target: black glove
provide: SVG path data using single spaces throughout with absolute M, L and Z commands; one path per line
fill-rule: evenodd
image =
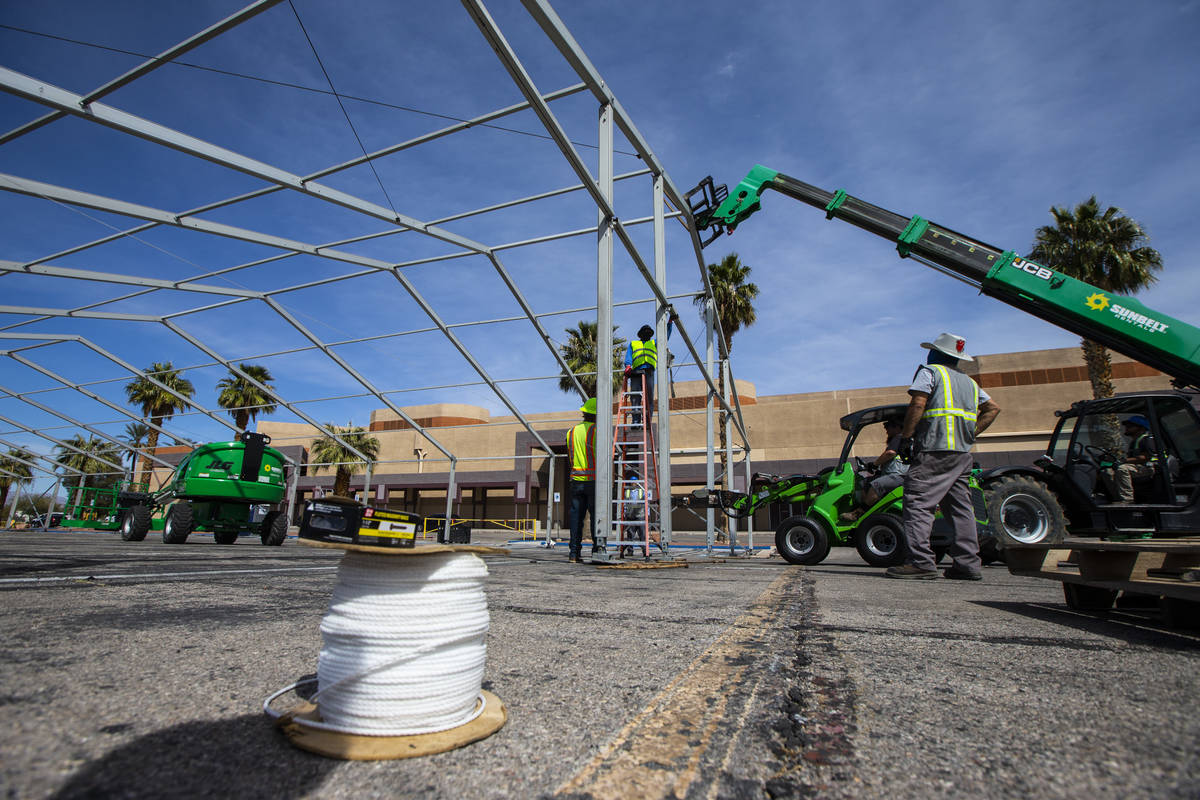
M 910 464 L 915 452 L 915 443 L 912 437 L 901 438 L 897 451 L 897 456 L 903 463 Z
M 880 466 L 876 462 L 872 461 L 871 462 L 867 462 L 866 467 L 867 472 L 873 475 L 878 473 L 880 470 Z

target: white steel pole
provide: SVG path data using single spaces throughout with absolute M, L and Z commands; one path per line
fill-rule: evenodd
M 445 507 L 444 536 L 446 543 L 450 543 L 450 536 L 454 497 L 456 493 L 456 468 L 457 458 L 452 456 L 449 465 Z
M 669 546 L 672 537 L 671 504 L 672 482 L 670 455 L 670 367 L 667 328 L 670 309 L 659 305 L 656 325 L 656 342 L 659 343 L 659 364 L 656 370 L 656 391 L 658 420 L 656 444 L 658 449 L 659 509 L 660 540 L 663 546 Z M 666 285 L 664 182 L 662 175 L 657 175 L 654 181 L 653 194 L 655 279 L 661 287 Z
M 545 547 L 550 548 L 553 546 L 553 542 L 551 532 L 551 525 L 553 517 L 553 507 L 554 491 L 556 486 L 555 477 L 555 454 L 551 451 L 547 452 L 548 460 L 548 482 L 545 488 L 546 494 L 546 524 Z
M 595 499 L 593 518 L 598 546 L 604 547 L 611 529 L 613 424 L 612 413 L 613 382 L 612 369 L 613 337 L 613 292 L 614 218 L 600 207 L 597 253 L 597 328 L 596 372 L 597 382 L 597 417 L 595 427 L 596 468 Z M 606 104 L 600 107 L 598 183 L 601 193 L 610 209 L 613 195 L 613 114 L 611 106 Z M 601 560 L 607 560 L 607 554 L 602 550 Z
M 714 449 L 714 398 L 718 395 L 710 385 L 706 406 L 706 489 L 710 492 L 715 488 Z M 705 306 L 706 352 L 706 369 L 711 376 L 714 372 L 714 327 L 715 311 L 712 299 L 710 297 Z M 715 510 L 710 505 L 706 510 L 706 538 L 707 552 L 711 557 L 715 534 Z
M 724 431 L 725 441 L 724 460 L 725 466 L 722 483 L 725 490 L 732 490 L 733 486 L 731 474 L 733 469 L 732 446 L 732 414 L 724 413 Z M 726 527 L 731 554 L 736 554 L 736 538 L 738 523 L 736 518 L 726 514 Z M 728 357 L 722 359 L 721 367 L 724 377 L 723 383 L 727 387 L 731 386 L 732 379 Z
M 749 494 L 752 490 L 752 478 L 750 452 L 748 445 L 746 446 L 744 463 L 745 465 L 745 491 Z M 753 522 L 753 512 L 746 517 L 747 533 L 747 546 L 752 556 L 754 547 L 753 540 L 754 527 Z

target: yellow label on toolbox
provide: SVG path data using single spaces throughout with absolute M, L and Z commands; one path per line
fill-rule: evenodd
M 399 546 L 413 546 L 415 542 L 416 524 L 412 520 L 412 515 L 369 508 L 365 508 L 360 524 L 359 535 L 381 539 L 392 539 Z

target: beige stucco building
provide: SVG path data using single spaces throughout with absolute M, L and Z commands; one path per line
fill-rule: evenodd
M 405 412 L 459 458 L 455 471 L 454 517 L 478 520 L 546 519 L 547 496 L 566 496 L 565 436 L 580 417 L 565 395 L 563 412 L 526 415 L 533 428 L 559 454 L 551 487 L 547 456 L 514 416 L 492 416 L 485 408 L 448 403 L 404 408 Z M 965 368 L 1004 410 L 977 444 L 978 462 L 984 467 L 1028 462 L 1043 450 L 1055 422 L 1054 412 L 1092 394 L 1079 348 L 1061 349 L 979 356 Z M 838 458 L 845 436 L 837 421 L 847 413 L 872 406 L 907 402 L 906 386 L 758 396 L 753 382 L 738 380 L 737 388 L 750 441 L 752 470 L 780 474 L 813 472 Z M 374 505 L 433 514 L 444 514 L 449 462 L 436 448 L 389 409 L 372 412 L 368 427 L 380 443 L 380 456 L 371 476 L 368 501 Z M 704 484 L 705 418 L 705 383 L 695 381 L 676 384 L 671 405 L 672 493 L 681 494 Z M 258 429 L 303 466 L 297 487 L 301 499 L 330 490 L 334 469 L 309 467 L 307 453 L 317 432 L 309 425 L 259 420 Z M 1169 378 L 1155 370 L 1113 352 L 1114 378 L 1118 393 L 1170 388 Z M 856 455 L 877 456 L 883 437 L 867 430 L 855 450 Z M 686 511 L 677 511 L 672 522 L 676 530 L 702 529 L 702 522 Z M 734 488 L 744 488 L 746 472 L 740 451 L 735 452 Z M 553 505 L 552 523 L 566 526 L 566 503 Z M 366 474 L 357 469 L 351 487 L 361 494 Z M 768 513 L 755 518 L 756 530 L 771 525 Z

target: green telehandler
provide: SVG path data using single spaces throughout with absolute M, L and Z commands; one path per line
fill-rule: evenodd
M 1143 305 L 1134 298 L 1116 294 L 917 216 L 904 217 L 845 193 L 824 190 L 757 164 L 732 192 L 707 177 L 688 193 L 688 205 L 704 247 L 723 233 L 730 233 L 760 208 L 762 194 L 769 189 L 824 211 L 828 220 L 838 219 L 896 243 L 897 253 L 978 288 L 980 292 L 1164 372 L 1180 391 L 1140 393 L 1079 402 L 1063 412 L 1045 453 L 1031 466 L 999 467 L 973 477 L 986 493 L 988 513 L 983 512 L 976 494 L 976 519 L 988 519 L 1001 547 L 1052 544 L 1071 532 L 1117 540 L 1200 534 L 1200 415 L 1196 411 L 1194 390 L 1200 387 L 1200 329 Z M 1116 503 L 1099 478 L 1122 454 L 1111 452 L 1117 420 L 1132 413 L 1146 417 L 1158 451 L 1153 479 L 1135 489 L 1135 503 Z M 738 499 L 728 497 L 723 505 L 734 506 Z

